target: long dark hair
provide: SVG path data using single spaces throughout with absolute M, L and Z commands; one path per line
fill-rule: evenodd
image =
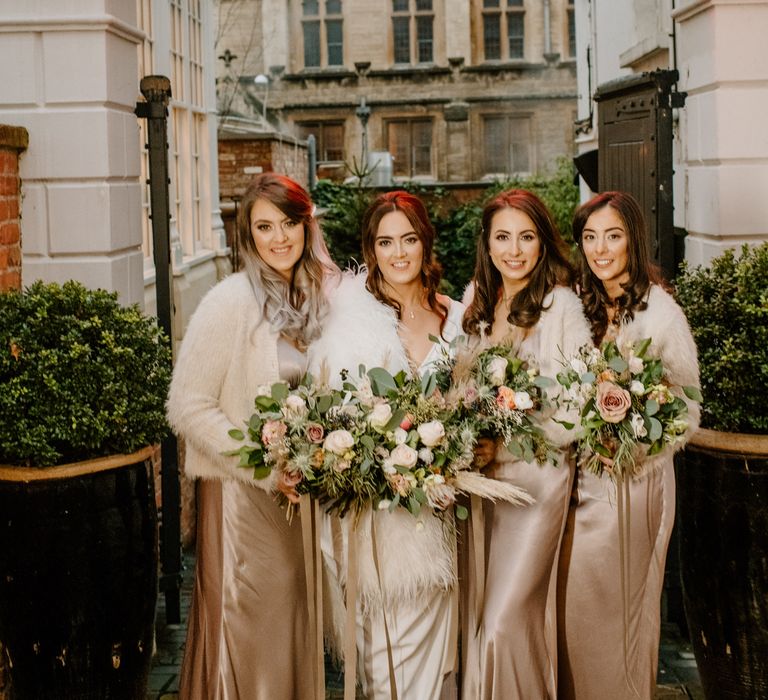
M 307 191 L 298 183 L 285 176 L 269 172 L 254 176 L 243 197 L 237 216 L 237 236 L 245 269 L 257 300 L 272 328 L 295 340 L 299 347 L 304 347 L 319 335 L 321 321 L 327 307 L 324 285 L 328 279 L 337 277 L 340 273 L 330 256 L 314 213 L 314 206 Z M 304 245 L 302 254 L 295 266 L 292 280 L 288 282 L 259 257 L 251 229 L 251 210 L 258 199 L 263 199 L 274 205 L 288 218 L 303 225 Z
M 423 247 L 422 263 L 420 273 L 420 281 L 425 292 L 428 307 L 441 318 L 441 332 L 449 309 L 437 299 L 437 291 L 441 278 L 442 268 L 435 258 L 434 247 L 436 232 L 430 220 L 426 207 L 420 198 L 405 191 L 399 190 L 380 194 L 365 212 L 362 227 L 362 253 L 368 272 L 366 287 L 381 302 L 395 309 L 400 319 L 402 312 L 400 304 L 386 293 L 385 288 L 386 284 L 377 263 L 375 248 L 376 236 L 380 222 L 386 214 L 397 211 L 403 212 L 411 224 Z
M 511 301 L 507 321 L 512 325 L 527 329 L 537 323 L 543 309 L 544 298 L 557 285 L 570 286 L 573 278 L 573 272 L 568 259 L 568 250 L 548 209 L 536 195 L 526 190 L 512 189 L 500 193 L 485 206 L 482 215 L 482 229 L 478 238 L 475 270 L 473 276 L 474 296 L 464 316 L 463 325 L 465 332 L 472 335 L 479 335 L 483 326 L 490 328 L 493 324 L 495 308 L 503 289 L 503 277 L 493 263 L 490 254 L 490 240 L 492 220 L 495 214 L 505 208 L 517 209 L 526 214 L 534 224 L 541 246 L 540 256 L 525 288 L 516 294 Z
M 613 322 L 616 326 L 635 317 L 633 312 L 647 308 L 647 294 L 652 283 L 666 286 L 657 267 L 651 263 L 647 240 L 645 219 L 636 199 L 628 193 L 619 191 L 608 191 L 597 195 L 579 207 L 574 214 L 573 225 L 573 234 L 578 246 L 577 262 L 580 281 L 580 294 L 586 315 L 590 322 L 594 342 L 599 343 L 604 337 L 608 327 L 608 307 L 615 306 Z M 610 299 L 603 283 L 592 271 L 583 252 L 582 237 L 587 221 L 592 214 L 608 206 L 615 210 L 622 221 L 627 237 L 627 263 L 628 281 L 621 284 L 623 292 L 615 301 Z

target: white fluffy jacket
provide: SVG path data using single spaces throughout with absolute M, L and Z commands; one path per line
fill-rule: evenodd
M 359 592 L 363 609 L 383 604 L 389 607 L 400 601 L 410 601 L 421 594 L 441 589 L 446 590 L 455 585 L 455 574 L 453 570 L 453 527 L 449 518 L 440 518 L 424 512 L 418 520 L 401 508 L 392 514 L 386 511 L 362 514 L 356 533 L 359 553 Z M 309 347 L 309 370 L 318 376 L 324 366 L 330 373 L 330 384 L 340 386 L 340 369 L 347 369 L 352 377 L 356 379 L 359 365 L 384 367 L 393 373 L 409 368 L 408 358 L 398 335 L 398 320 L 393 309 L 382 304 L 365 289 L 365 272 L 355 275 L 346 274 L 330 299 L 330 311 L 324 322 L 322 336 Z M 348 516 L 342 520 L 343 537 L 335 539 L 333 555 L 338 565 L 337 571 L 343 586 L 346 573 L 346 547 L 352 518 Z M 377 576 L 372 553 L 371 532 L 372 517 L 375 524 L 381 586 Z
M 229 437 L 228 431 L 234 428 L 243 428 L 253 411 L 253 402 L 258 387 L 278 380 L 277 336 L 263 319 L 246 274 L 236 273 L 223 280 L 208 292 L 191 317 L 174 369 L 167 405 L 168 420 L 175 432 L 184 438 L 186 443 L 185 474 L 190 478 L 236 479 L 271 492 L 274 487 L 274 474 L 264 480 L 255 480 L 251 469 L 238 467 L 238 457 L 224 456 L 224 452 L 239 448 L 244 444 Z
M 652 285 L 649 290 L 646 310 L 635 311 L 634 318 L 621 326 L 616 339 L 618 344 L 633 343 L 648 338 L 653 339 L 648 354 L 660 358 L 665 368 L 666 378 L 671 385 L 674 393 L 684 399 L 688 407 L 688 427 L 684 440 L 666 448 L 652 457 L 643 461 L 642 472 L 647 474 L 662 467 L 671 461 L 674 452 L 683 447 L 685 443 L 698 428 L 700 417 L 700 407 L 698 403 L 687 398 L 679 388 L 685 386 L 699 386 L 699 372 L 696 346 L 684 313 L 671 296 L 658 285 Z

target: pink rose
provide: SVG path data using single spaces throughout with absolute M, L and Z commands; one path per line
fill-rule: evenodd
M 619 423 L 624 419 L 631 404 L 631 398 L 629 392 L 612 382 L 605 381 L 597 384 L 596 405 L 599 413 L 603 420 L 610 423 Z
M 267 446 L 282 440 L 286 433 L 287 429 L 286 424 L 281 421 L 270 420 L 264 423 L 261 436 L 263 444 Z
M 290 471 L 292 470 L 285 470 L 283 473 L 283 481 L 287 487 L 294 487 L 299 484 L 303 480 L 303 476 L 300 470 Z
M 305 432 L 306 436 L 310 443 L 317 444 L 322 443 L 324 436 L 324 431 L 323 427 L 319 424 L 315 423 L 308 423 L 307 427 Z

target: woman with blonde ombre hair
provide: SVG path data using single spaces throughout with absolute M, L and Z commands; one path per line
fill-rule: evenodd
M 245 269 L 226 278 L 207 293 L 191 317 L 175 367 L 167 406 L 169 423 L 186 444 L 185 475 L 197 480 L 197 552 L 194 591 L 181 674 L 180 697 L 184 700 L 243 698 L 250 700 L 294 700 L 314 697 L 313 673 L 305 665 L 314 652 L 308 629 L 307 590 L 300 523 L 289 523 L 274 498 L 278 492 L 296 502 L 295 485 L 275 470 L 267 479 L 255 480 L 252 469 L 239 466 L 239 457 L 227 455 L 242 445 L 228 435 L 233 428 L 242 429 L 252 413 L 259 387 L 278 381 L 297 383 L 307 369 L 306 348 L 320 333 L 328 305 L 326 295 L 338 280 L 338 271 L 327 252 L 308 193 L 293 179 L 267 172 L 252 180 L 241 203 L 237 235 Z
M 619 700 L 651 700 L 656 684 L 660 630 L 660 607 L 666 555 L 675 515 L 675 485 L 673 452 L 683 445 L 679 442 L 650 457 L 637 456 L 636 468 L 642 473 L 620 484 L 578 468 L 564 538 L 558 576 L 559 690 L 562 699 Z M 650 260 L 644 216 L 635 198 L 624 192 L 603 192 L 581 206 L 574 215 L 573 232 L 579 247 L 580 294 L 596 346 L 605 340 L 614 340 L 621 345 L 651 338 L 649 356 L 660 357 L 665 369 L 665 383 L 688 404 L 688 437 L 698 427 L 699 405 L 686 397 L 680 387 L 699 385 L 696 347 L 686 319 Z M 610 470 L 610 458 L 603 458 Z M 618 512 L 620 499 L 624 513 Z

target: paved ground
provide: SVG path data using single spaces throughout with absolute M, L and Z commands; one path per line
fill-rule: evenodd
M 179 671 L 183 653 L 187 613 L 190 605 L 194 560 L 190 555 L 184 555 L 184 578 L 181 601 L 182 623 L 177 625 L 165 625 L 165 612 L 164 597 L 160 595 L 157 618 L 157 648 L 149 681 L 147 700 L 176 700 L 178 696 Z M 704 700 L 695 661 L 689 643 L 681 638 L 676 624 L 663 627 L 660 651 L 659 684 L 654 700 L 672 700 L 676 698 L 687 698 L 691 700 Z M 344 693 L 341 676 L 329 666 L 327 676 L 328 700 L 341 700 Z

